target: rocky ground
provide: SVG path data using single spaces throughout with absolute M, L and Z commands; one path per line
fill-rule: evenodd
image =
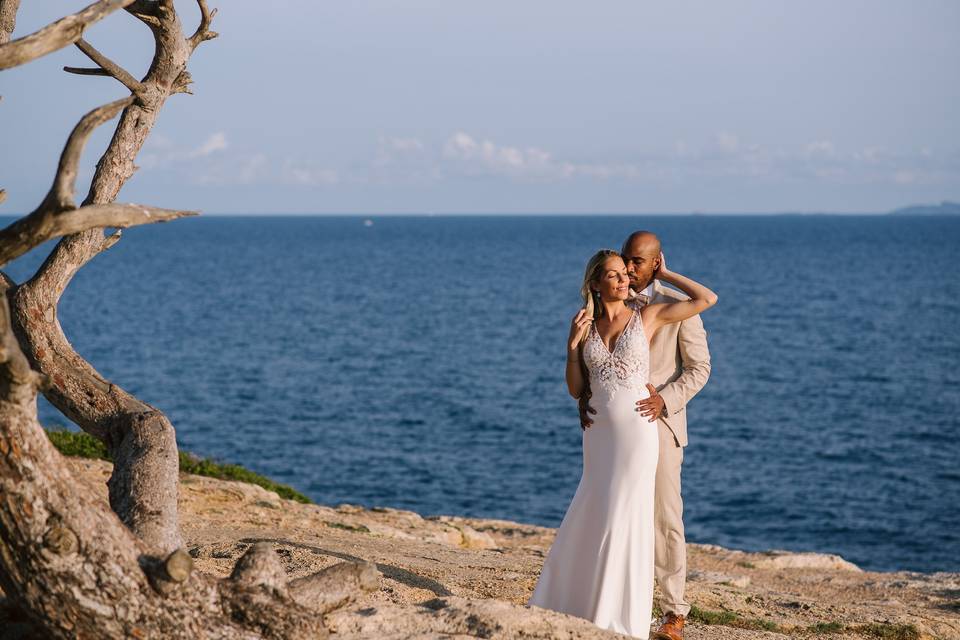
M 380 590 L 327 617 L 327 623 L 339 640 L 366 638 L 556 638 L 583 639 L 624 637 L 597 629 L 587 621 L 524 605 L 533 589 L 544 558 L 555 534 L 553 529 L 506 521 L 440 516 L 423 517 L 411 511 L 341 505 L 335 507 L 298 504 L 253 485 L 183 475 L 181 491 L 181 511 L 185 537 L 199 570 L 226 577 L 236 559 L 255 541 L 272 542 L 291 576 L 305 575 L 342 560 L 364 559 L 375 563 L 381 573 Z M 751 553 L 692 543 L 689 547 L 688 597 L 696 606 L 685 635 L 692 640 L 809 637 L 960 640 L 960 574 L 878 573 L 864 571 L 834 555 L 777 552 Z M 71 462 L 80 478 L 106 499 L 105 483 L 111 465 L 100 461 L 75 459 Z

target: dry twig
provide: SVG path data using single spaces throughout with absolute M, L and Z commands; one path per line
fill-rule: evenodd
M 66 72 L 88 75 L 106 75 L 117 79 L 134 94 L 139 93 L 143 88 L 142 84 L 127 71 L 104 55 L 82 38 L 74 44 L 97 65 L 100 69 L 85 69 L 73 67 L 63 67 Z
M 31 34 L 0 45 L 0 70 L 12 68 L 26 63 L 69 45 L 80 39 L 85 29 L 117 10 L 132 4 L 135 0 L 99 0 L 76 13 L 65 17 Z

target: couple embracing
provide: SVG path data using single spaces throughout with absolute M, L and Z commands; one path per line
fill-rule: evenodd
M 663 640 L 680 640 L 689 605 L 684 599 L 686 556 L 680 489 L 680 470 L 686 438 L 685 404 L 705 383 L 711 369 L 706 337 L 698 314 L 716 304 L 718 298 L 709 288 L 668 269 L 657 236 L 640 230 L 627 239 L 621 252 L 602 250 L 589 259 L 581 291 L 585 304 L 572 321 L 567 347 L 566 380 L 570 394 L 579 401 L 582 427 L 583 469 L 579 485 L 565 515 L 529 603 L 591 620 L 600 627 L 644 639 L 650 638 L 654 576 L 661 585 L 663 617 L 651 637 Z M 661 285 L 660 281 L 676 287 L 686 296 Z

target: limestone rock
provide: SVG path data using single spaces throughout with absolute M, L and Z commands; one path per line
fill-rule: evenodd
M 765 557 L 758 559 L 754 564 L 759 568 L 794 569 L 841 570 L 845 571 L 862 572 L 859 567 L 837 555 L 817 553 L 795 553 L 783 551 L 772 551 L 767 553 Z
M 588 640 L 622 638 L 619 634 L 601 630 L 588 621 L 548 610 L 495 600 L 476 600 L 453 596 L 428 600 L 415 607 L 384 605 L 357 610 L 336 611 L 325 618 L 339 640 L 358 640 L 372 638 L 383 640 L 450 637 L 483 638 L 494 640 L 512 640 L 520 637 L 532 640 L 552 640 L 563 638 Z
M 726 574 L 721 572 L 692 570 L 688 572 L 687 577 L 689 581 L 710 584 L 728 585 L 740 588 L 745 588 L 750 585 L 751 579 L 747 576 Z
M 497 544 L 490 534 L 478 531 L 467 525 L 461 525 L 460 530 L 462 537 L 461 546 L 470 549 L 493 549 L 497 548 Z
M 496 540 L 489 533 L 477 530 L 468 524 L 465 519 L 453 516 L 434 516 L 428 519 L 449 525 L 459 532 L 460 538 L 456 544 L 464 548 L 471 549 L 495 549 L 499 546 Z

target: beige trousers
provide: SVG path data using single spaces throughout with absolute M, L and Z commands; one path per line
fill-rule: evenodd
M 682 516 L 683 508 L 681 493 L 681 467 L 683 459 L 683 449 L 678 443 L 673 433 L 663 422 L 658 420 L 659 442 L 659 458 L 656 472 L 654 505 L 655 543 L 655 577 L 663 595 L 661 607 L 664 614 L 670 613 L 687 616 L 691 607 L 684 597 L 686 573 L 686 546 Z

